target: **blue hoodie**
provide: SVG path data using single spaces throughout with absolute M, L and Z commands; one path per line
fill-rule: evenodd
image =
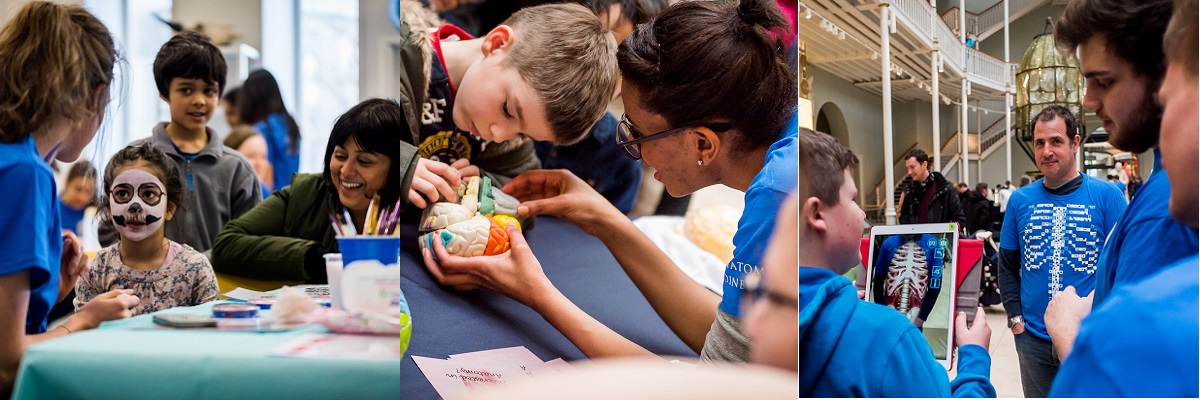
M 1072 351 L 1063 362 L 1051 388 L 1050 397 L 1171 397 L 1196 398 L 1200 393 L 1200 318 L 1196 317 L 1200 309 L 1200 269 L 1195 256 L 1183 260 L 1138 283 L 1117 288 L 1109 299 L 1083 321 Z
M 799 315 L 799 385 L 801 397 L 996 397 L 996 392 L 989 380 L 991 359 L 986 350 L 976 344 L 959 347 L 958 376 L 950 382 L 946 371 L 935 359 L 927 340 L 907 319 L 888 307 L 860 300 L 851 282 L 826 269 L 807 267 L 799 267 L 800 308 Z

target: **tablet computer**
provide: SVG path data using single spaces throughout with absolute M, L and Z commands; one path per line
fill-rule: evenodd
M 952 365 L 954 334 L 955 285 L 958 236 L 958 223 L 938 223 L 884 226 L 876 226 L 871 229 L 870 249 L 868 257 L 866 295 L 865 300 L 886 306 L 895 310 L 919 328 L 927 339 L 939 364 L 949 370 Z

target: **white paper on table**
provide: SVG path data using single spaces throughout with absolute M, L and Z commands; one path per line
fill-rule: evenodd
M 472 363 L 519 367 L 521 371 L 526 371 L 528 375 L 532 376 L 532 372 L 539 369 L 544 365 L 543 361 L 524 346 L 512 347 L 458 354 L 449 356 L 451 361 L 470 362 Z
M 557 373 L 566 371 L 574 368 L 574 367 L 560 358 L 555 359 L 544 363 L 542 365 L 534 370 L 535 373 L 542 374 L 549 372 Z
M 516 366 L 495 365 L 463 361 L 456 359 L 445 360 L 416 356 L 411 356 L 412 359 L 441 397 L 448 398 L 472 394 L 476 388 L 481 388 L 501 384 L 505 384 L 531 376 Z
M 273 299 L 279 296 L 275 294 L 247 289 L 239 287 L 223 294 L 228 298 L 246 301 L 251 301 L 261 299 Z M 320 300 L 322 299 L 327 300 L 330 298 L 329 285 L 301 285 L 291 287 L 303 291 L 308 297 Z
M 224 294 L 228 298 L 247 301 L 256 300 L 262 298 L 272 298 L 277 297 L 272 294 L 238 287 Z
M 305 358 L 336 359 L 400 360 L 400 343 L 394 336 L 377 336 L 326 334 L 305 334 L 272 349 L 271 354 L 278 356 Z

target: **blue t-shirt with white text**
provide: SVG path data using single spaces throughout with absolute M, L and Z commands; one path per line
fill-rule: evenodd
M 758 271 L 769 238 L 773 232 L 776 216 L 785 199 L 798 185 L 798 156 L 799 152 L 798 129 L 798 111 L 794 111 L 778 140 L 769 147 L 761 170 L 753 179 L 744 197 L 745 207 L 732 241 L 735 247 L 732 259 L 727 265 L 723 281 L 723 294 L 719 309 L 733 316 L 739 316 L 740 295 L 744 284 L 742 280 L 745 273 Z
M 1027 330 L 1042 338 L 1050 339 L 1044 324 L 1043 315 L 1051 296 L 1072 285 L 1081 296 L 1085 296 L 1093 290 L 1095 284 L 1099 257 L 1107 235 L 1127 206 L 1124 196 L 1107 182 L 1085 175 L 1079 189 L 1064 195 L 1054 195 L 1046 190 L 1041 179 L 1014 192 L 1005 215 L 1004 226 L 1017 228 L 1002 230 L 1000 247 L 1005 250 L 1016 250 L 1021 254 L 1020 271 L 1020 297 Z

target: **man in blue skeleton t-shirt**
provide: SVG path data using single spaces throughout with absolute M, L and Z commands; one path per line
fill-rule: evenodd
M 1060 106 L 1051 106 L 1039 113 L 1032 123 L 1036 162 L 1045 178 L 1017 190 L 1010 199 L 1004 225 L 1013 228 L 1002 231 L 999 282 L 1019 358 L 1025 397 L 1045 397 L 1058 370 L 1059 362 L 1043 320 L 1046 307 L 1053 295 L 1070 286 L 1086 296 L 1095 286 L 1098 260 L 1105 238 L 1126 207 L 1125 197 L 1107 182 L 1081 174 L 1075 167 L 1075 159 L 1080 143 L 1075 120 L 1070 111 Z

